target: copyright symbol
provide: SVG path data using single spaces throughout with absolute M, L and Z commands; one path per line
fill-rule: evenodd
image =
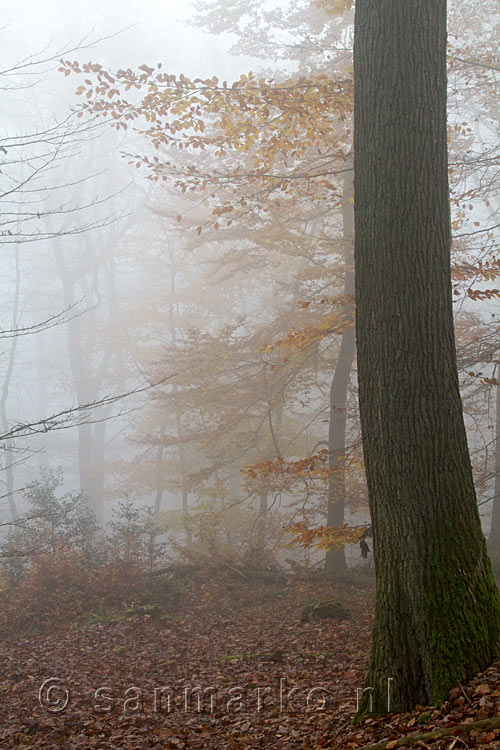
M 56 677 L 52 677 L 45 680 L 42 684 L 39 690 L 39 702 L 40 706 L 54 713 L 58 713 L 64 711 L 69 704 L 70 696 L 70 692 L 61 679 Z

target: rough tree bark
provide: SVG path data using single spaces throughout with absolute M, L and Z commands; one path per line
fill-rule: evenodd
M 446 0 L 356 0 L 354 47 L 355 95 L 354 134 L 356 314 L 360 412 L 373 531 L 377 584 L 374 635 L 368 684 L 373 687 L 374 711 L 387 711 L 387 681 L 390 677 L 390 710 L 403 711 L 422 704 L 443 702 L 453 684 L 487 666 L 496 657 L 500 631 L 499 596 L 492 574 L 479 519 L 459 393 L 454 339 L 450 270 L 450 221 L 447 164 L 446 95 Z

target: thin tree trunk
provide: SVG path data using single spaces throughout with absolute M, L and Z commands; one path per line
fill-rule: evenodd
M 260 558 L 264 558 L 265 548 L 265 532 L 268 508 L 268 490 L 261 490 L 259 497 L 259 514 L 256 527 L 257 537 L 257 551 Z
M 98 363 L 93 369 L 92 365 L 95 358 L 95 337 L 98 327 L 95 317 L 95 312 L 92 308 L 86 311 L 85 320 L 86 326 L 84 331 L 82 316 L 76 315 L 68 321 L 68 343 L 71 375 L 78 404 L 85 404 L 97 400 L 112 357 L 110 349 L 102 352 Z M 82 411 L 83 422 L 78 425 L 77 439 L 78 443 L 78 465 L 80 489 L 87 499 L 89 506 L 94 512 L 97 522 L 101 522 L 103 515 L 103 492 L 104 480 L 103 473 L 105 445 L 105 428 L 104 423 L 93 424 L 87 421 L 89 415 Z M 100 295 L 95 274 L 90 287 L 85 276 L 88 268 L 69 268 L 60 237 L 53 239 L 55 261 L 63 289 L 64 303 L 68 308 L 76 304 L 75 284 L 78 280 L 85 292 L 85 297 L 90 300 L 93 294 L 95 300 L 100 301 Z M 85 240 L 86 248 L 82 255 L 87 259 L 91 257 L 92 249 L 88 236 Z M 111 412 L 112 406 L 101 408 L 100 416 L 104 420 Z
M 97 525 L 102 528 L 104 520 L 104 486 L 105 468 L 104 464 L 106 449 L 107 422 L 103 420 L 94 425 L 92 445 L 92 488 L 96 520 Z M 104 413 L 111 414 L 111 408 Z
M 186 533 L 186 540 L 188 545 L 192 545 L 192 530 L 189 521 L 188 495 L 188 493 L 185 489 L 182 493 L 182 503 L 184 524 Z
M 14 495 L 14 472 L 13 468 L 14 454 L 14 442 L 11 440 L 6 440 L 3 447 L 4 457 L 4 469 L 6 478 L 5 493 L 7 499 L 12 520 L 18 520 L 18 513 Z M 13 371 L 15 363 L 18 337 L 14 334 L 11 341 L 7 364 L 7 368 L 2 387 L 0 398 L 0 415 L 4 431 L 8 431 L 7 403 Z M 14 298 L 12 310 L 12 330 L 15 331 L 19 325 L 20 270 L 19 253 L 19 249 L 16 244 L 15 253 L 15 269 L 16 275 L 15 279 Z
M 373 531 L 377 587 L 373 641 L 368 685 L 372 687 L 374 711 L 387 711 L 388 682 L 390 678 L 390 710 L 406 711 L 418 704 L 441 703 L 455 684 L 489 665 L 497 654 L 500 635 L 500 603 L 481 529 L 462 412 L 456 364 L 450 270 L 450 220 L 447 159 L 446 90 L 446 0 L 392 1 L 356 0 L 354 47 L 355 93 L 354 121 L 356 314 L 360 414 Z
M 70 365 L 73 384 L 78 404 L 90 403 L 96 395 L 92 387 L 90 367 L 88 361 L 92 353 L 87 353 L 87 357 L 84 356 L 83 341 L 82 320 L 80 316 L 75 316 L 68 321 L 68 341 Z M 88 417 L 83 411 L 82 415 L 83 421 L 77 427 L 78 455 L 78 465 L 80 489 L 97 517 L 99 515 L 98 502 L 93 493 L 93 452 L 92 445 L 93 439 L 91 423 L 85 421 Z M 63 288 L 64 302 L 68 308 L 76 303 L 73 277 L 67 266 L 60 240 L 56 238 L 54 242 L 54 251 L 56 263 Z
M 354 259 L 353 255 L 354 225 L 353 198 L 353 171 L 349 171 L 345 174 L 343 189 L 344 288 L 346 325 L 343 330 L 338 358 L 330 390 L 329 453 L 329 467 L 332 472 L 329 481 L 327 524 L 334 528 L 339 528 L 344 524 L 345 500 L 346 409 L 350 378 L 355 352 L 355 331 L 353 323 L 350 319 L 354 317 Z M 325 569 L 328 576 L 346 569 L 345 549 L 341 546 L 328 549 L 325 560 Z M 348 162 L 345 167 L 352 167 L 352 162 Z
M 494 494 L 492 506 L 491 527 L 488 542 L 488 547 L 495 569 L 500 568 L 500 386 L 495 386 L 496 392 L 495 429 L 495 473 Z M 497 365 L 496 374 L 497 381 L 500 377 L 500 367 Z
M 176 290 L 176 276 L 177 272 L 172 244 L 167 233 L 166 238 L 169 251 L 171 267 L 171 280 L 169 312 L 171 335 L 171 347 L 175 349 L 177 337 L 177 324 L 174 311 L 174 302 Z M 181 471 L 184 480 L 186 472 L 186 459 L 184 447 L 182 440 L 183 434 L 182 418 L 179 409 L 179 405 L 175 403 L 176 429 L 179 442 L 178 448 Z M 192 530 L 189 521 L 189 495 L 187 490 L 183 489 L 182 494 L 182 507 L 183 519 L 186 536 L 186 541 L 188 545 L 192 545 Z M 178 386 L 174 383 L 173 388 L 174 396 L 178 391 Z
M 37 402 L 38 418 L 42 420 L 46 413 L 46 407 L 49 402 L 49 396 L 47 386 L 47 378 L 46 349 L 43 340 L 39 336 L 36 337 L 37 387 Z M 46 449 L 38 450 L 38 460 L 40 471 L 47 471 L 50 467 L 50 463 Z
M 157 487 L 155 495 L 154 506 L 154 512 L 156 516 L 160 513 L 163 494 L 163 491 L 161 477 L 161 463 L 163 459 L 164 449 L 164 444 L 160 442 L 157 448 L 156 457 L 156 483 Z M 165 435 L 165 431 L 163 428 L 160 435 L 160 441 Z

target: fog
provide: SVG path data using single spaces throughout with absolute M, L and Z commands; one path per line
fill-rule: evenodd
M 342 275 L 348 270 L 344 170 L 352 140 L 349 109 L 330 120 L 341 135 L 323 149 L 320 104 L 312 100 L 311 116 L 319 121 L 309 132 L 304 110 L 281 136 L 291 142 L 277 146 L 269 134 L 287 109 L 268 92 L 270 114 L 254 113 L 268 123 L 252 135 L 245 107 L 230 112 L 236 133 L 241 128 L 241 149 L 229 127 L 226 162 L 220 144 L 227 121 L 215 122 L 203 97 L 192 105 L 214 128 L 205 146 L 177 143 L 200 132 L 194 120 L 183 125 L 184 109 L 135 119 L 120 129 L 118 109 L 103 119 L 93 107 L 95 75 L 64 74 L 60 60 L 98 63 L 105 70 L 136 69 L 145 64 L 171 75 L 234 82 L 249 71 L 286 87 L 295 76 L 321 74 L 330 69 L 349 77 L 353 19 L 346 15 L 325 24 L 321 8 L 301 4 L 293 15 L 287 3 L 230 6 L 198 3 L 205 20 L 195 23 L 196 5 L 176 2 L 87 2 L 79 6 L 53 0 L 43 3 L 9 3 L 4 7 L 1 50 L 3 194 L 2 355 L 3 521 L 30 513 L 25 489 L 56 471 L 59 494 L 80 492 L 104 529 L 121 501 L 162 515 L 161 534 L 194 544 L 201 525 L 224 510 L 228 546 L 242 546 L 239 525 L 255 540 L 265 536 L 278 558 L 290 523 L 316 524 L 324 517 L 328 483 L 313 471 L 302 486 L 265 468 L 276 460 L 292 463 L 316 454 L 329 445 L 329 390 L 340 355 Z M 468 97 L 475 70 L 456 65 L 450 69 L 449 123 L 459 166 L 452 174 L 456 275 L 454 281 L 461 383 L 481 509 L 487 528 L 494 487 L 495 392 L 494 382 L 498 303 L 495 287 L 498 198 L 493 156 L 497 141 L 498 112 L 489 99 L 496 74 L 494 66 L 475 82 L 485 90 Z M 353 363 L 346 396 L 345 472 L 345 522 L 349 528 L 369 527 L 356 400 L 356 371 Z M 457 47 L 482 34 L 487 57 L 496 24 L 470 23 L 459 2 L 449 10 Z M 137 107 L 143 92 L 116 76 L 121 96 Z M 307 170 L 318 180 L 321 163 L 332 176 L 308 197 Z M 171 119 L 173 140 L 154 144 L 153 122 L 163 127 Z M 265 170 L 283 175 L 281 184 L 237 176 Z M 296 551 L 290 556 L 320 559 L 316 550 Z M 258 465 L 256 481 L 249 481 L 247 468 Z M 359 563 L 355 538 L 348 552 Z M 291 178 L 302 171 L 295 194 Z M 86 99 L 90 108 L 74 116 Z
M 481 748 L 500 736 L 498 712 L 500 601 L 494 576 L 500 574 L 500 192 L 498 107 L 500 18 L 495 0 L 406 3 L 340 0 L 114 0 L 9 2 L 3 3 L 0 33 L 0 440 L 0 655 L 4 700 L 0 705 L 1 748 L 290 748 L 403 747 L 406 733 L 439 729 L 419 738 L 439 745 L 449 728 L 490 730 Z M 368 657 L 372 608 L 375 612 L 372 656 Z M 382 718 L 372 722 L 372 693 Z M 371 684 L 362 690 L 369 659 Z
M 205 68 L 221 76 L 229 75 L 235 68 L 235 62 L 227 53 L 235 37 L 224 33 L 216 38 L 185 23 L 194 15 L 194 6 L 188 2 L 146 0 L 140 7 L 131 1 L 102 3 L 92 0 L 80 6 L 70 6 L 60 0 L 49 0 L 42 5 L 38 3 L 6 3 L 3 7 L 3 35 L 2 56 L 6 63 L 48 50 L 52 53 L 75 46 L 84 40 L 98 52 L 99 62 L 119 65 L 126 49 L 127 64 L 132 67 L 148 61 L 162 61 L 169 71 L 196 76 Z M 241 62 L 242 69 L 246 69 L 253 59 L 244 57 Z M 85 60 L 87 55 L 79 55 Z

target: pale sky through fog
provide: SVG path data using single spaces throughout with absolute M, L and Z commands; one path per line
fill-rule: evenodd
M 144 63 L 153 64 L 161 61 L 168 72 L 187 74 L 191 76 L 214 74 L 230 79 L 255 67 L 255 61 L 247 57 L 235 58 L 228 55 L 227 51 L 235 39 L 230 35 L 211 36 L 199 29 L 188 26 L 184 21 L 194 14 L 191 2 L 178 0 L 87 0 L 77 3 L 66 0 L 8 0 L 2 7 L 1 47 L 0 59 L 3 66 L 47 47 L 57 51 L 68 45 L 73 46 L 88 33 L 90 39 L 112 35 L 121 30 L 126 29 L 114 38 L 102 42 L 93 49 L 73 56 L 79 59 L 130 67 Z

